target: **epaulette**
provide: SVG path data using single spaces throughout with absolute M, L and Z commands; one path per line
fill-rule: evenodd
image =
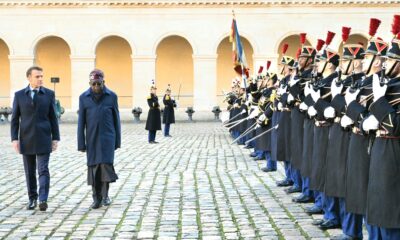
M 147 97 L 148 100 L 152 98 L 151 95 Z

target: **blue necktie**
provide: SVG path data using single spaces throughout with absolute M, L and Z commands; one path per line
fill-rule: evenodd
M 38 91 L 39 90 L 35 89 L 31 91 L 33 92 L 32 96 L 32 100 L 35 104 L 37 96 L 38 92 Z

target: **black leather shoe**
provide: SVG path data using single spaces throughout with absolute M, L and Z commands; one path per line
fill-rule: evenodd
M 284 179 L 286 180 L 279 181 L 276 183 L 278 187 L 283 187 L 292 186 L 294 183 L 290 180 Z
M 30 199 L 27 205 L 27 210 L 34 210 L 36 208 L 37 204 L 37 200 L 33 199 L 31 201 Z
M 303 194 L 301 194 L 301 195 L 292 199 L 293 202 L 298 203 L 309 203 L 313 202 L 313 198 L 310 197 Z
M 307 208 L 305 211 L 306 213 L 310 215 L 317 214 L 322 214 L 323 212 L 324 211 L 320 208 L 315 206 L 314 206 Z
M 91 204 L 90 208 L 95 209 L 97 209 L 101 207 L 101 201 L 95 201 Z
M 340 224 L 337 223 L 331 220 L 328 220 L 324 222 L 320 225 L 319 226 L 320 229 L 323 230 L 333 229 L 340 228 Z
M 105 197 L 107 198 L 103 198 L 101 205 L 106 206 L 107 206 L 111 205 L 111 201 L 109 197 Z
M 158 144 L 160 142 L 154 141 L 153 142 L 154 144 Z
M 298 193 L 296 192 L 300 192 L 303 190 L 299 187 L 296 187 L 292 186 L 292 187 L 285 189 L 285 191 L 287 194 Z
M 46 211 L 48 207 L 48 205 L 46 201 L 43 201 L 39 203 L 39 210 L 42 211 Z
M 254 157 L 253 158 L 257 156 L 258 155 L 254 152 L 253 151 L 250 155 L 250 157 Z
M 272 172 L 276 171 L 276 169 L 272 169 L 265 167 L 263 167 L 260 169 L 264 172 Z
M 163 137 L 173 137 L 170 135 L 166 135 Z
M 266 160 L 262 157 L 257 156 L 257 157 L 254 158 L 255 161 Z
M 321 224 L 325 222 L 325 220 L 323 219 L 317 219 L 313 221 L 312 224 L 312 225 L 316 226 L 320 226 Z

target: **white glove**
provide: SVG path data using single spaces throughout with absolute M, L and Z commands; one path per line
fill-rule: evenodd
M 290 94 L 288 94 L 287 101 L 288 105 L 289 104 L 294 101 L 294 97 Z
M 317 113 L 317 112 L 313 106 L 309 107 L 307 112 L 310 117 L 314 117 Z
M 176 99 L 175 102 L 176 107 L 178 107 L 178 101 Z
M 368 118 L 364 120 L 362 124 L 362 127 L 364 131 L 377 130 L 379 125 L 379 122 L 374 115 L 371 115 L 367 117 Z
M 350 92 L 350 88 L 349 87 L 346 91 L 345 100 L 348 107 L 350 103 L 356 100 L 358 93 L 359 95 L 360 90 L 358 89 L 353 93 Z
M 307 82 L 305 86 L 304 91 L 305 96 L 308 96 L 311 92 L 310 85 L 309 87 L 309 82 Z
M 248 119 L 252 119 L 256 117 L 256 115 L 257 117 L 259 113 L 259 109 L 257 108 L 253 110 L 247 118 Z
M 306 105 L 303 101 L 299 106 L 299 109 L 305 111 L 307 111 L 308 108 L 307 103 Z
M 300 82 L 300 79 L 299 78 L 295 78 L 295 77 L 293 74 L 291 78 L 289 81 L 289 86 L 291 87 L 295 85 L 299 80 Z
M 262 126 L 258 123 L 257 122 L 255 129 L 257 129 L 261 127 Z
M 373 94 L 374 98 L 373 100 L 374 102 L 378 100 L 379 98 L 384 97 L 387 89 L 387 85 L 386 84 L 382 86 L 380 84 L 380 80 L 378 75 L 376 74 L 374 74 L 373 77 Z
M 353 125 L 353 120 L 351 119 L 346 115 L 344 115 L 341 119 L 341 126 L 345 128 L 351 125 L 352 123 Z
M 285 93 L 286 93 L 287 87 L 288 86 L 282 87 L 282 85 L 279 89 L 278 87 L 277 94 L 281 96 Z
M 331 90 L 332 98 L 333 98 L 337 95 L 341 93 L 343 88 L 343 84 L 339 83 L 341 84 L 338 86 L 336 84 L 336 80 L 337 78 L 333 80 L 331 86 Z
M 280 101 L 277 106 L 277 109 L 280 111 L 282 111 L 283 107 L 282 103 Z
M 327 107 L 324 111 L 324 117 L 328 119 L 330 118 L 334 118 L 335 116 L 335 111 L 333 107 Z
M 238 102 L 237 104 L 236 102 L 233 106 L 236 108 L 240 107 L 239 106 Z
M 314 101 L 314 102 L 318 102 L 317 101 L 320 97 L 320 90 L 316 91 L 314 89 L 310 89 L 310 93 L 312 98 Z
M 261 114 L 259 118 L 258 117 L 259 121 L 263 122 L 267 119 L 266 118 L 265 114 Z

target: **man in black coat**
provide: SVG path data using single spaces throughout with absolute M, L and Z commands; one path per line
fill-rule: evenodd
M 170 124 L 176 123 L 175 122 L 174 108 L 178 105 L 176 105 L 176 101 L 171 97 L 171 90 L 169 86 L 168 89 L 167 88 L 166 93 L 163 98 L 163 103 L 165 107 L 163 113 L 163 123 L 165 124 L 164 131 L 164 136 L 167 137 L 171 137 L 170 133 L 169 135 L 170 128 Z
M 26 74 L 29 84 L 26 88 L 16 92 L 14 98 L 11 125 L 11 138 L 13 146 L 16 152 L 22 154 L 29 198 L 27 209 L 32 210 L 36 208 L 37 204 L 37 200 L 39 197 L 39 207 L 41 211 L 45 211 L 48 207 L 47 202 L 49 193 L 50 179 L 49 169 L 48 168 L 50 153 L 57 149 L 57 144 L 60 138 L 58 123 L 55 111 L 55 95 L 53 91 L 43 87 L 43 69 L 37 66 L 33 66 L 27 70 Z M 39 195 L 37 191 L 36 165 L 38 169 L 39 181 Z
M 376 138 L 371 149 L 371 156 L 369 172 L 369 179 L 367 195 L 366 214 L 366 219 L 367 223 L 379 229 L 379 231 L 375 231 L 368 236 L 372 239 L 380 239 L 391 240 L 400 239 L 400 210 L 399 206 L 400 198 L 400 190 L 398 186 L 400 178 L 399 158 L 400 154 L 400 123 L 399 106 L 400 100 L 399 96 L 400 88 L 398 84 L 400 81 L 400 39 L 392 39 L 391 47 L 386 54 L 386 68 L 385 72 L 382 76 L 374 75 L 372 84 L 373 92 L 373 103 L 369 106 L 370 114 L 362 123 L 362 130 L 375 133 Z M 384 79 L 384 75 L 389 79 Z
M 368 134 L 360 128 L 360 124 L 368 115 L 368 111 L 373 99 L 372 89 L 371 88 L 374 75 L 381 76 L 383 64 L 383 58 L 388 48 L 388 44 L 379 39 L 371 39 L 364 55 L 363 70 L 368 77 L 360 79 L 353 88 L 346 90 L 345 99 L 347 107 L 346 114 L 342 117 L 341 122 L 342 127 L 352 129 L 348 149 L 347 158 L 345 188 L 346 212 L 366 216 L 367 196 L 370 166 L 370 151 L 371 145 L 374 141 L 374 134 Z M 371 239 L 376 239 L 372 236 L 379 230 L 377 226 L 365 224 Z
M 90 80 L 89 83 L 91 87 L 82 94 L 79 99 L 79 105 L 78 128 L 77 134 L 78 140 L 78 150 L 87 153 L 87 160 L 88 172 L 87 179 L 88 185 L 92 185 L 93 197 L 93 203 L 90 208 L 96 209 L 102 206 L 107 206 L 112 203 L 108 195 L 109 187 L 109 182 L 115 182 L 118 178 L 113 166 L 114 158 L 114 151 L 121 147 L 121 131 L 117 97 L 115 93 L 105 87 L 104 74 L 101 70 L 95 69 L 89 75 Z
M 156 94 L 156 92 L 157 88 L 153 85 L 150 89 L 151 93 L 147 100 L 148 104 L 150 108 L 149 110 L 147 119 L 145 129 L 149 131 L 148 140 L 150 144 L 151 144 L 159 143 L 155 141 L 156 136 L 156 132 L 157 130 L 161 130 L 161 117 L 160 106 L 158 102 L 158 98 Z

